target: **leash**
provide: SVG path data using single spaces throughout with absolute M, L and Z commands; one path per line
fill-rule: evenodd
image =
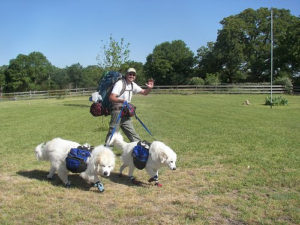
M 125 105 L 127 108 L 131 108 L 130 107 L 127 101 L 126 100 L 123 104 L 117 119 L 116 123 L 114 127 L 107 143 L 106 144 L 110 143 L 112 137 L 116 130 L 116 128 L 121 117 L 123 109 L 124 111 Z M 135 118 L 136 118 L 148 133 L 155 139 L 152 134 L 151 132 L 141 120 L 137 115 L 135 111 L 134 112 Z
M 135 111 L 134 112 L 135 118 L 136 118 L 148 133 L 153 137 L 152 133 L 150 131 L 146 126 L 140 119 L 137 115 Z M 129 104 L 128 104 L 126 100 L 124 103 L 127 107 L 128 108 L 130 108 Z
M 134 112 L 135 116 L 135 117 L 141 124 L 148 133 L 154 138 L 152 134 L 148 128 L 146 126 L 139 118 L 136 113 L 137 112 Z
M 110 143 L 112 137 L 116 130 L 118 124 L 121 117 L 122 112 L 125 106 L 125 103 L 127 103 L 126 100 L 123 104 L 119 114 L 117 118 L 116 123 L 108 140 L 106 144 L 108 147 L 108 143 Z

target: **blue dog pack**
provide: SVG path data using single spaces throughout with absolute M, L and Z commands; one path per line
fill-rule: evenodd
M 140 169 L 140 170 L 144 169 L 148 160 L 149 155 L 149 151 L 150 147 L 151 144 L 146 141 L 140 141 L 134 148 L 132 152 L 133 161 L 136 168 Z
M 87 160 L 91 155 L 90 150 L 87 148 L 85 147 L 79 146 L 76 148 L 72 148 L 68 154 L 66 160 L 66 166 L 68 170 L 74 173 L 80 173 L 86 170 L 87 168 Z

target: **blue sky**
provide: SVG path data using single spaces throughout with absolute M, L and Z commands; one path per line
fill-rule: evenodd
M 166 41 L 183 40 L 190 49 L 195 53 L 198 48 L 205 46 L 207 42 L 216 40 L 218 30 L 221 29 L 220 22 L 223 18 L 237 14 L 248 8 L 257 9 L 261 7 L 285 9 L 289 9 L 292 15 L 300 16 L 300 0 L 125 0 L 1 0 L 0 5 L 0 65 L 8 65 L 10 59 L 16 58 L 18 54 L 28 54 L 34 51 L 38 51 L 44 54 L 53 65 L 62 68 L 79 62 L 84 67 L 97 64 L 96 56 L 100 53 L 103 43 L 108 43 L 110 34 L 117 41 L 124 37 L 126 43 L 130 43 L 130 59 L 144 63 L 148 55 L 152 53 L 154 47 Z

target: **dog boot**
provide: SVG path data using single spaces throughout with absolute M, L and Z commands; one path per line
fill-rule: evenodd
M 158 181 L 158 177 L 156 174 L 155 176 L 150 178 L 148 181 L 148 182 L 152 182 L 155 181 L 155 185 L 159 187 L 162 187 L 162 183 L 161 185 Z
M 158 182 L 158 176 L 156 174 L 153 178 L 152 176 L 148 181 L 149 182 L 153 182 L 154 181 Z
M 159 187 L 162 187 L 162 184 L 157 181 L 156 183 L 155 181 L 155 185 Z
M 104 191 L 104 187 L 102 183 L 98 181 L 98 182 L 95 183 L 94 186 L 97 187 L 100 192 L 103 192 Z

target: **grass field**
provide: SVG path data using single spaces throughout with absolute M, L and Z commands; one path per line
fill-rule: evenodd
M 69 175 L 73 185 L 71 189 L 66 189 L 56 175 L 52 181 L 46 179 L 50 163 L 37 161 L 34 154 L 34 148 L 38 144 L 56 137 L 60 137 L 82 143 L 88 142 L 93 145 L 103 144 L 108 127 L 108 117 L 95 118 L 90 115 L 88 97 L 24 101 L 0 102 L 0 224 L 153 224 L 300 224 L 300 96 L 283 96 L 289 100 L 288 106 L 278 106 L 271 108 L 264 105 L 266 95 L 151 95 L 147 96 L 136 96 L 133 103 L 137 106 L 137 113 L 158 140 L 163 141 L 178 153 L 177 171 L 171 171 L 166 168 L 160 170 L 161 188 L 147 184 L 147 172 L 135 170 L 135 176 L 145 184 L 141 186 L 133 186 L 126 177 L 121 178 L 117 177 L 120 161 L 117 156 L 116 168 L 110 178 L 101 178 L 105 188 L 105 193 L 100 193 L 76 175 Z M 154 140 L 134 118 L 135 128 L 142 138 L 150 141 Z M 242 104 L 247 98 L 252 103 L 247 106 Z M 113 150 L 119 156 L 120 150 Z

